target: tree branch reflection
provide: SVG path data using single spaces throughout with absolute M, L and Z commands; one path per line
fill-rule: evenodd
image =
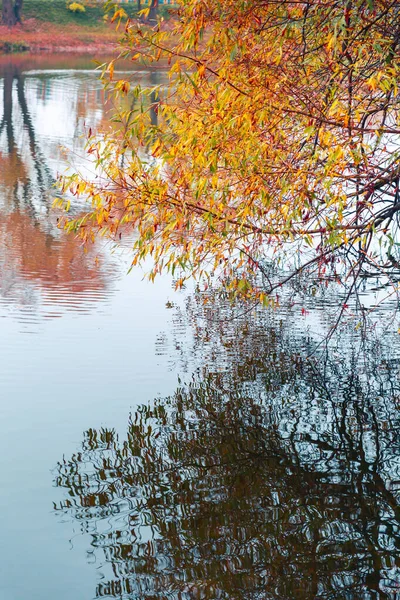
M 377 360 L 367 379 L 357 358 L 339 363 L 329 357 L 322 366 L 303 361 L 299 353 L 289 349 L 273 364 L 271 357 L 277 350 L 275 333 L 271 330 L 248 340 L 249 352 L 238 368 L 226 373 L 208 372 L 181 386 L 172 397 L 139 408 L 129 419 L 126 439 L 121 440 L 113 429 L 88 430 L 78 453 L 58 464 L 56 484 L 69 494 L 55 509 L 79 521 L 82 532 L 88 532 L 95 554 L 105 573 L 95 595 L 122 598 L 227 599 L 400 598 L 400 469 L 398 364 Z M 270 370 L 257 378 L 264 359 Z

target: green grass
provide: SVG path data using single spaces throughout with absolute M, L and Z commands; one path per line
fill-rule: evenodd
M 85 6 L 86 13 L 74 13 L 68 10 L 66 0 L 25 0 L 23 7 L 23 19 L 34 18 L 44 22 L 50 22 L 58 25 L 77 24 L 88 26 L 96 26 L 103 22 L 104 10 L 102 2 L 95 6 Z M 86 2 L 81 2 L 84 6 Z
M 24 20 L 32 18 L 45 22 L 52 23 L 58 25 L 69 25 L 74 24 L 84 26 L 97 26 L 103 23 L 104 11 L 104 5 L 101 1 L 96 5 L 86 5 L 85 0 L 76 0 L 85 6 L 85 13 L 74 13 L 68 10 L 67 5 L 75 0 L 24 0 L 22 15 Z M 131 18 L 137 16 L 137 2 L 122 3 L 121 6 Z M 160 13 L 164 18 L 168 18 L 168 6 L 164 5 L 159 8 Z M 0 10 L 2 2 L 0 1 Z

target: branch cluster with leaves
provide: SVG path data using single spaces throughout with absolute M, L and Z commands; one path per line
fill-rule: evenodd
M 176 275 L 178 288 L 191 276 L 207 281 L 215 276 L 229 293 L 269 303 L 276 289 L 298 272 L 315 273 L 317 277 L 329 271 L 339 280 L 355 282 L 364 271 L 386 272 L 396 264 L 393 251 L 400 208 L 399 179 L 400 106 L 398 90 L 399 79 L 400 3 L 392 0 L 311 0 L 307 1 L 229 0 L 186 0 L 179 6 L 173 30 L 160 23 L 154 27 L 127 21 L 120 57 L 152 67 L 168 69 L 169 85 L 147 89 L 118 78 L 112 62 L 102 75 L 117 96 L 119 130 L 89 140 L 88 148 L 102 174 L 90 182 L 76 174 L 63 178 L 62 189 L 89 198 L 92 207 L 82 219 L 62 221 L 67 229 L 77 231 L 86 241 L 100 233 L 115 237 L 132 227 L 137 233 L 133 247 L 133 265 L 152 257 L 151 279 L 166 269 Z M 284 274 L 271 280 L 270 265 L 284 264 Z

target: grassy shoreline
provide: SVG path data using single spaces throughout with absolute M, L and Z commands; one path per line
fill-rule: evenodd
M 85 6 L 85 13 L 74 13 L 67 9 L 67 0 L 25 0 L 23 11 L 23 23 L 11 29 L 0 24 L 0 53 L 27 52 L 35 53 L 40 52 L 67 52 L 83 54 L 101 54 L 110 53 L 118 42 L 121 34 L 104 14 L 103 3 L 87 4 L 84 0 L 80 2 Z M 137 2 L 122 4 L 129 17 L 134 18 L 137 13 Z

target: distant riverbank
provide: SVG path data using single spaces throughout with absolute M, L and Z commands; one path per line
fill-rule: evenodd
M 93 55 L 111 53 L 118 41 L 119 35 L 113 26 L 84 27 L 80 25 L 70 25 L 62 27 L 54 24 L 41 22 L 36 19 L 27 19 L 23 24 L 11 29 L 0 25 L 0 53 L 30 52 L 34 53 L 45 52 L 69 52 Z
M 11 29 L 0 25 L 0 52 L 6 53 L 26 51 L 35 52 L 72 52 L 94 54 L 110 52 L 118 40 L 119 34 L 115 30 L 114 24 L 109 24 L 104 15 L 103 4 L 90 4 L 83 0 L 79 3 L 84 6 L 85 12 L 81 13 L 75 13 L 68 9 L 69 2 L 65 0 L 25 0 L 22 13 L 23 23 Z M 129 14 L 136 8 L 136 4 L 131 3 Z
M 75 13 L 68 9 L 70 2 L 63 0 L 25 0 L 22 14 L 23 20 L 22 24 L 10 29 L 0 24 L 0 53 L 30 52 L 35 53 L 49 52 L 53 53 L 58 52 L 96 55 L 101 54 L 110 54 L 121 36 L 121 32 L 116 31 L 115 23 L 110 23 L 109 15 L 105 15 L 103 3 L 90 4 L 83 0 L 79 2 L 86 8 L 84 13 Z M 131 19 L 137 16 L 137 2 L 123 4 L 123 8 Z M 166 5 L 160 9 L 167 15 L 168 9 Z

